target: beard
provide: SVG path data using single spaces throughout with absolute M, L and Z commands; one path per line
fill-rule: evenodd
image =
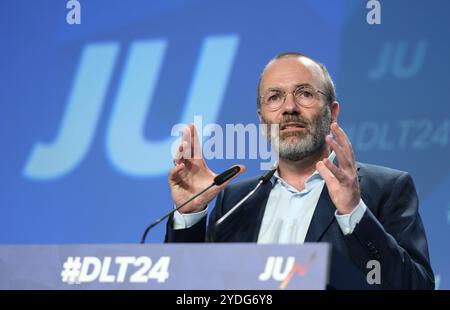
M 326 105 L 322 110 L 310 120 L 307 119 L 298 114 L 288 114 L 284 115 L 280 123 L 278 129 L 281 129 L 283 125 L 292 122 L 299 123 L 306 129 L 303 131 L 281 132 L 281 130 L 277 130 L 278 132 L 272 133 L 270 125 L 275 123 L 269 123 L 261 116 L 263 123 L 267 125 L 268 130 L 267 135 L 272 146 L 278 154 L 279 158 L 294 161 L 299 161 L 316 153 L 325 145 L 325 137 L 330 133 L 331 117 L 331 109 Z

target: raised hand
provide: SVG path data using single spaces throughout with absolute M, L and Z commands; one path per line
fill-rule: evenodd
M 357 206 L 361 198 L 359 185 L 355 158 L 351 144 L 345 132 L 344 132 L 335 121 L 331 126 L 331 131 L 337 140 L 335 140 L 330 136 L 326 136 L 326 142 L 336 154 L 338 160 L 339 166 L 336 165 L 328 159 L 324 159 L 316 164 L 316 168 L 324 180 L 328 189 L 331 198 L 337 209 L 340 214 L 348 214 Z
M 169 184 L 171 191 L 173 201 L 178 206 L 192 196 L 209 186 L 213 181 L 216 174 L 208 168 L 201 153 L 201 147 L 195 126 L 190 123 L 187 127 L 183 128 L 182 135 L 182 141 L 180 145 L 174 161 L 175 167 L 170 170 L 169 177 Z M 179 210 L 182 213 L 192 213 L 201 211 L 234 177 L 220 186 L 215 186 Z M 235 177 L 245 171 L 245 166 L 239 164 L 240 171 Z

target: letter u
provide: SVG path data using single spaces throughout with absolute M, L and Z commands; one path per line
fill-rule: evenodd
M 137 177 L 143 177 L 156 176 L 167 173 L 172 164 L 171 149 L 173 137 L 169 136 L 160 142 L 147 141 L 144 136 L 144 127 L 151 104 L 167 44 L 165 40 L 138 41 L 132 45 L 126 64 L 125 71 L 122 78 L 106 134 L 106 148 L 109 159 L 115 168 L 125 174 Z M 186 104 L 183 109 L 181 123 L 191 123 L 195 115 L 202 115 L 205 122 L 210 123 L 215 121 L 218 115 L 237 48 L 238 42 L 238 37 L 234 35 L 216 36 L 206 38 L 203 44 L 193 78 Z

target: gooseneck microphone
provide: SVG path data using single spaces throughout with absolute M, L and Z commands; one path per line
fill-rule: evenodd
M 150 230 L 157 225 L 166 218 L 170 216 L 170 215 L 198 197 L 214 186 L 219 186 L 226 182 L 237 174 L 240 170 L 240 166 L 234 166 L 218 175 L 214 178 L 213 183 L 201 191 L 197 193 L 188 199 L 180 205 L 167 213 L 148 226 L 144 232 L 140 242 L 142 244 L 144 244 L 147 235 Z
M 232 214 L 246 201 L 253 195 L 254 195 L 261 186 L 269 181 L 272 177 L 277 169 L 275 167 L 274 169 L 268 170 L 265 174 L 260 177 L 257 184 L 252 191 L 251 191 L 236 204 L 224 215 L 216 222 L 214 228 L 214 233 L 222 223 Z

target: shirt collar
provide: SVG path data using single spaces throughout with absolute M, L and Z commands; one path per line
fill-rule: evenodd
M 316 169 L 306 180 L 305 183 L 305 188 L 309 188 L 308 184 L 309 184 L 315 180 L 323 180 L 322 176 L 320 174 Z M 276 162 L 274 166 L 277 169 L 274 174 L 270 180 L 273 186 L 275 185 L 277 181 L 279 181 L 289 185 L 289 184 L 280 177 L 278 173 L 278 162 Z M 338 165 L 338 163 L 335 152 L 333 150 L 329 155 L 328 159 Z

